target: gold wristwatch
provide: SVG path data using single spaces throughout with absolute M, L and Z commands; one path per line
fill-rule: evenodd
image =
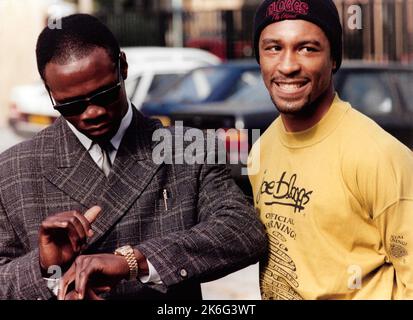
M 138 275 L 138 266 L 136 258 L 134 252 L 133 248 L 129 245 L 125 245 L 115 250 L 114 254 L 117 255 L 125 257 L 129 267 L 129 280 L 136 280 Z

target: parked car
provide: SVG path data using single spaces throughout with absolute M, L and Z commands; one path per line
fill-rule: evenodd
M 378 123 L 383 128 L 399 140 L 413 150 L 413 66 L 394 64 L 382 65 L 384 64 L 367 63 L 360 61 L 346 62 L 335 77 L 335 86 L 342 99 L 350 102 L 354 108 L 367 115 Z
M 129 65 L 128 78 L 125 82 L 126 90 L 133 104 L 139 109 L 146 96 L 163 86 L 169 86 L 177 79 L 192 69 L 202 66 L 215 65 L 221 63 L 221 59 L 210 53 L 200 49 L 186 48 L 130 47 L 121 49 L 126 53 Z M 40 80 L 34 84 L 18 86 L 13 89 L 10 97 L 11 103 L 9 123 L 19 134 L 30 135 L 41 130 L 46 126 L 51 124 L 59 115 L 52 107 L 48 94 Z
M 202 67 L 193 70 L 170 86 L 154 92 L 144 103 L 142 107 L 142 112 L 147 115 L 156 117 L 162 120 L 164 124 L 168 125 L 169 121 L 168 116 L 172 111 L 196 108 L 196 105 L 212 103 L 225 100 L 229 98 L 245 87 L 256 83 L 260 78 L 260 70 L 258 64 L 254 61 L 233 61 L 214 66 Z
M 220 64 L 221 62 L 220 58 L 204 50 L 191 48 L 159 48 L 151 47 L 143 48 L 141 47 L 137 48 L 125 48 L 124 50 L 128 58 L 129 68 L 129 75 L 127 83 L 127 91 L 134 105 L 139 109 L 146 98 L 150 98 L 153 92 L 160 90 L 163 86 L 168 87 L 175 81 L 191 70 L 203 66 L 210 66 Z
M 177 121 L 182 121 L 184 126 L 192 127 L 206 130 L 210 129 L 219 130 L 224 134 L 218 136 L 224 143 L 228 154 L 227 159 L 228 163 L 232 163 L 230 166 L 233 177 L 247 195 L 251 193 L 247 177 L 241 174 L 241 170 L 246 166 L 249 151 L 252 145 L 257 139 L 259 135 L 253 133 L 252 129 L 259 129 L 261 133 L 272 123 L 279 113 L 272 103 L 271 99 L 261 78 L 259 79 L 254 85 L 246 86 L 230 98 L 223 102 L 211 103 L 194 105 L 185 109 L 172 111 L 169 116 L 172 125 Z
M 413 67 L 396 64 L 384 65 L 355 61 L 345 63 L 336 75 L 334 80 L 336 89 L 342 99 L 350 102 L 354 108 L 367 115 L 374 120 L 387 131 L 413 150 Z M 248 143 L 248 151 L 256 139 L 251 136 L 251 129 L 260 129 L 261 133 L 274 121 L 278 114 L 262 81 L 255 86 L 246 88 L 232 98 L 220 103 L 204 105 L 193 105 L 183 110 L 176 110 L 170 113 L 171 122 L 182 121 L 185 126 L 195 127 L 205 129 L 249 129 L 247 137 L 245 133 L 233 134 L 225 137 L 227 144 L 232 143 Z M 244 162 L 232 167 L 233 175 L 248 193 L 249 188 L 245 176 L 241 176 L 241 168 L 246 167 Z M 245 154 L 238 156 L 245 159 Z

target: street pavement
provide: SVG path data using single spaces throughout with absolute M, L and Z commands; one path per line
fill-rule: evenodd
M 202 292 L 205 300 L 260 300 L 258 273 L 258 266 L 257 264 L 238 271 L 218 280 L 202 284 Z M 8 127 L 0 127 L 0 152 L 1 152 L 20 142 L 24 141 L 24 139 L 16 134 Z
M 256 264 L 212 282 L 202 284 L 202 292 L 204 300 L 260 300 L 259 281 L 258 270 L 259 272 L 258 264 Z

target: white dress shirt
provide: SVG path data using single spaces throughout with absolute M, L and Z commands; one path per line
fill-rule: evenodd
M 128 101 L 128 110 L 126 114 L 122 119 L 120 126 L 117 132 L 114 136 L 110 141 L 113 147 L 113 148 L 109 153 L 109 157 L 112 164 L 114 163 L 117 153 L 123 137 L 126 131 L 131 124 L 133 115 L 132 111 L 132 107 L 130 101 Z M 98 144 L 93 144 L 93 141 L 86 136 L 75 128 L 70 122 L 66 121 L 69 127 L 81 143 L 89 153 L 92 158 L 99 168 L 102 168 L 102 161 L 103 159 L 102 154 L 102 150 Z
M 109 157 L 112 164 L 114 163 L 120 145 L 123 137 L 126 131 L 129 127 L 132 121 L 133 115 L 131 103 L 128 98 L 128 110 L 126 114 L 123 118 L 121 122 L 120 126 L 117 132 L 111 140 L 113 148 L 109 153 Z M 94 162 L 98 165 L 99 168 L 102 168 L 102 164 L 103 160 L 102 150 L 98 144 L 93 144 L 93 141 L 86 136 L 78 130 L 70 123 L 66 121 L 69 127 L 81 143 L 89 153 Z M 139 278 L 142 283 L 149 283 L 162 284 L 162 282 L 159 275 L 148 259 L 147 262 L 149 269 L 149 275 L 145 276 L 140 276 Z M 45 278 L 48 286 L 52 291 L 57 296 L 58 284 L 59 279 Z

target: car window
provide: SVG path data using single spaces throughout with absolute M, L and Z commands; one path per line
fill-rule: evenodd
M 339 93 L 342 99 L 350 102 L 355 108 L 368 115 L 378 115 L 390 113 L 393 109 L 393 102 L 390 89 L 386 80 L 386 74 L 377 72 L 357 72 L 348 74 L 345 78 L 344 83 Z
M 406 103 L 408 109 L 413 110 L 413 79 L 413 72 L 398 72 L 393 75 L 397 78 L 401 92 Z
M 184 102 L 189 103 L 196 102 L 200 102 L 207 98 L 218 85 L 220 85 L 223 80 L 226 76 L 228 71 L 223 68 L 204 68 L 198 69 L 190 73 L 168 90 L 163 97 L 165 101 L 178 102 Z
M 162 91 L 164 87 L 165 87 L 176 81 L 181 75 L 179 74 L 173 73 L 175 74 L 155 74 L 153 78 L 149 89 L 147 98 L 149 99 L 152 98 L 152 95 L 156 95 L 156 92 Z
M 269 93 L 268 92 L 261 77 L 257 77 L 257 83 L 245 86 L 235 94 L 231 97 L 231 101 L 239 101 L 245 103 L 258 104 L 256 103 L 262 104 L 269 103 L 267 104 L 272 105 Z
M 138 77 L 131 79 L 127 79 L 125 82 L 125 89 L 128 97 L 132 100 L 136 92 L 137 87 L 138 87 L 140 82 L 142 78 L 142 76 L 138 76 Z
M 262 77 L 261 76 L 260 70 L 253 70 L 251 71 L 247 70 L 243 72 L 243 73 L 236 83 L 233 87 L 228 97 L 229 99 L 241 93 L 247 88 L 254 86 L 261 81 Z

